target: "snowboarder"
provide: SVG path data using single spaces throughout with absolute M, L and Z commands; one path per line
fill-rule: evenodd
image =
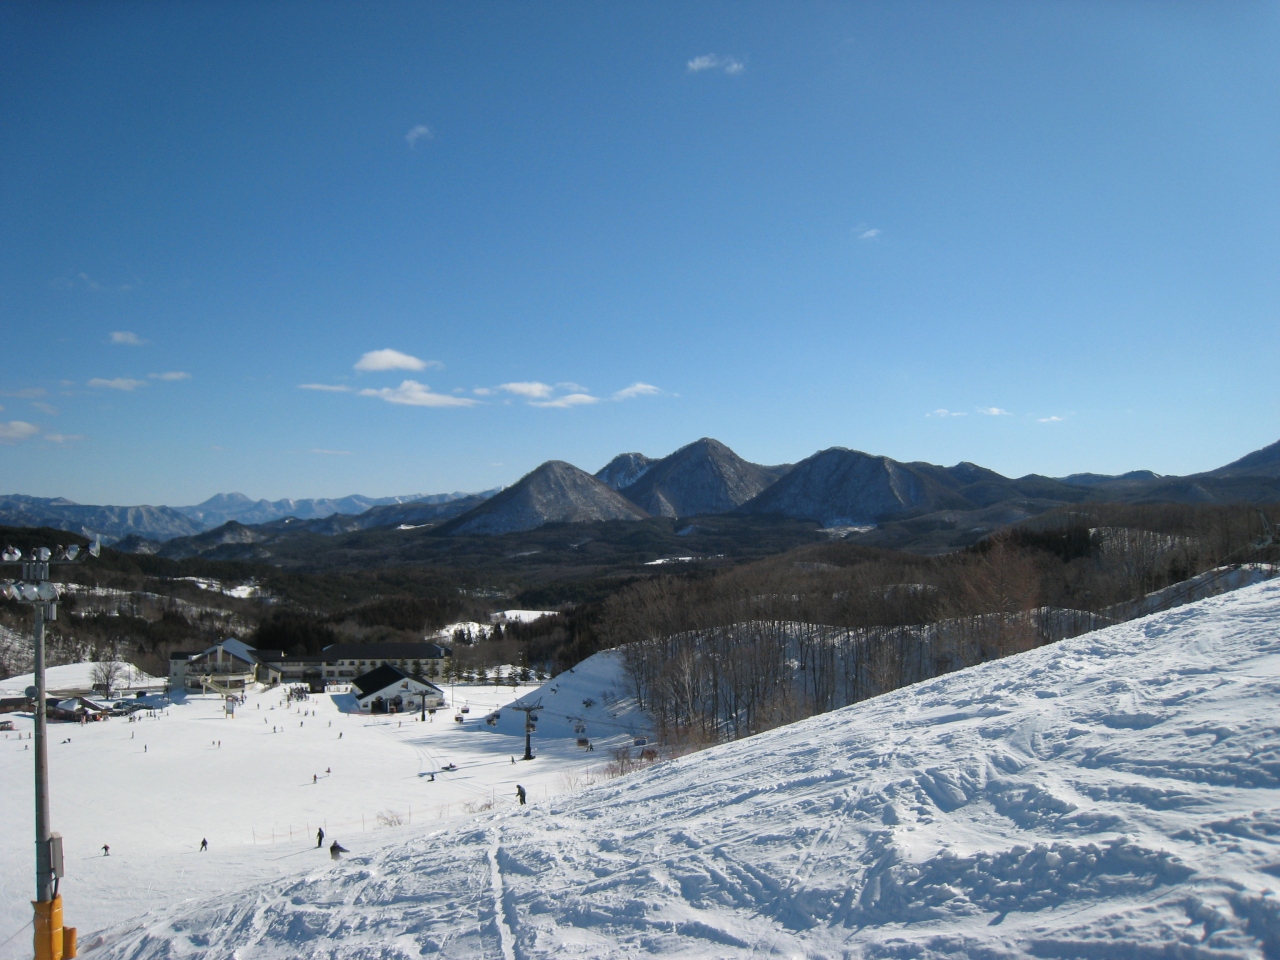
M 208 846 L 207 839 L 203 838 L 200 845 L 200 852 L 207 852 Z
M 317 849 L 321 847 L 323 843 L 324 836 L 325 836 L 323 828 L 319 828 L 317 832 Z
M 526 789 L 521 785 L 517 785 L 516 789 L 519 805 L 526 805 Z
M 346 848 L 342 847 L 336 840 L 330 845 L 330 855 L 333 860 L 339 860 L 342 853 L 350 852 Z
M 313 784 L 315 784 L 318 782 L 317 779 L 317 775 L 313 773 Z
M 109 845 L 104 843 L 102 847 L 104 857 L 109 855 Z

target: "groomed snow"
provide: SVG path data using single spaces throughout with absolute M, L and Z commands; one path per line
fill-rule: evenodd
M 70 924 L 89 890 L 150 884 L 169 901 L 155 912 L 112 928 L 81 955 L 94 958 L 616 957 L 1193 958 L 1275 956 L 1280 943 L 1280 848 L 1280 584 L 1273 581 L 928 682 L 865 703 L 569 794 L 501 808 L 461 824 L 429 823 L 341 839 L 353 852 L 338 863 L 300 843 L 265 849 L 282 860 L 264 865 L 262 847 L 145 858 L 144 865 L 112 875 L 101 865 L 68 908 Z M 168 784 L 132 765 L 139 819 L 174 806 Z M 254 766 L 268 782 L 286 775 L 283 759 L 261 757 Z M 241 888 L 207 897 L 214 876 L 225 885 L 230 873 Z M 225 775 L 243 796 L 259 788 L 239 773 Z M 131 809 L 114 802 L 103 812 L 118 820 Z
M 92 660 L 80 663 L 63 665 L 46 668 L 46 689 L 50 694 L 61 691 L 90 691 L 93 686 L 93 672 L 100 665 Z M 141 686 L 163 686 L 164 681 L 153 677 L 125 662 L 118 662 L 119 673 L 115 680 L 116 689 L 131 689 Z M 0 696 L 22 696 L 27 688 L 35 684 L 34 672 L 0 680 Z
M 469 711 L 460 725 L 453 709 L 440 710 L 425 724 L 414 714 L 375 717 L 343 714 L 329 694 L 299 703 L 284 703 L 280 690 L 252 693 L 230 720 L 217 696 L 192 695 L 159 714 L 87 724 L 49 723 L 52 827 L 64 835 L 68 875 L 62 884 L 69 923 L 83 935 L 139 915 L 181 904 L 193 897 L 230 893 L 259 880 L 291 875 L 314 858 L 317 826 L 355 852 L 378 848 L 388 836 L 403 840 L 447 823 L 470 821 L 479 809 L 514 805 L 517 782 L 537 801 L 574 788 L 610 758 L 612 749 L 647 731 L 645 719 L 622 694 L 618 655 L 606 651 L 539 687 L 442 684 L 447 699 Z M 34 888 L 31 716 L 5 713 L 19 728 L 0 739 L 0 959 L 16 960 L 30 953 L 30 931 L 2 942 L 29 919 Z M 518 697 L 545 702 L 533 740 L 535 761 L 523 763 L 524 715 L 502 709 L 493 727 L 484 718 Z M 584 718 L 592 752 L 579 748 L 571 716 Z M 207 837 L 211 850 L 197 856 L 198 843 Z

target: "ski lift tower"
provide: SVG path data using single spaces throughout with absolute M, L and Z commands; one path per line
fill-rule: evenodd
M 526 742 L 524 755 L 521 759 L 527 761 L 534 759 L 531 750 L 531 735 L 536 726 L 537 712 L 542 709 L 541 698 L 535 702 L 529 703 L 522 701 L 512 705 L 510 709 L 514 711 L 526 713 L 525 732 Z
M 63 926 L 62 902 L 57 888 L 63 872 L 63 852 L 61 835 L 50 830 L 46 720 L 47 714 L 44 650 L 45 622 L 55 620 L 59 593 L 56 583 L 50 581 L 50 566 L 81 562 L 100 553 L 100 544 L 96 541 L 84 551 L 78 545 L 30 548 L 25 552 L 8 545 L 0 554 L 0 563 L 21 566 L 21 579 L 0 581 L 0 597 L 30 604 L 33 609 L 34 685 L 26 689 L 27 697 L 33 701 L 35 784 L 36 893 L 33 940 L 36 960 L 59 960 L 76 957 L 76 929 Z

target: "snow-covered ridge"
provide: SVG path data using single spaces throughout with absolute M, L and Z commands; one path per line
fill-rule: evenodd
M 1280 948 L 1280 901 L 1273 895 L 1280 829 L 1280 584 L 1269 582 L 943 677 L 567 796 L 501 811 L 462 827 L 377 847 L 241 892 L 186 905 L 115 928 L 86 957 L 592 957 L 651 955 L 690 957 L 1256 957 Z

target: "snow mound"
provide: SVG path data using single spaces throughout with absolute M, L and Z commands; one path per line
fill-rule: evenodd
M 50 694 L 62 692 L 90 692 L 94 683 L 93 674 L 100 664 L 92 661 L 46 668 L 46 689 Z M 127 662 L 117 661 L 117 675 L 114 680 L 114 689 L 118 691 L 152 688 L 163 689 L 164 681 L 149 675 Z M 34 672 L 0 680 L 0 694 L 8 696 L 21 696 L 26 688 L 35 684 Z
M 691 957 L 1030 958 L 1236 958 L 1279 955 L 1280 795 L 1280 584 L 1270 582 L 961 672 L 587 789 L 493 814 L 229 895 L 183 904 L 110 930 L 83 956 L 96 958 L 253 957 Z M 548 697 L 578 696 L 578 670 Z

